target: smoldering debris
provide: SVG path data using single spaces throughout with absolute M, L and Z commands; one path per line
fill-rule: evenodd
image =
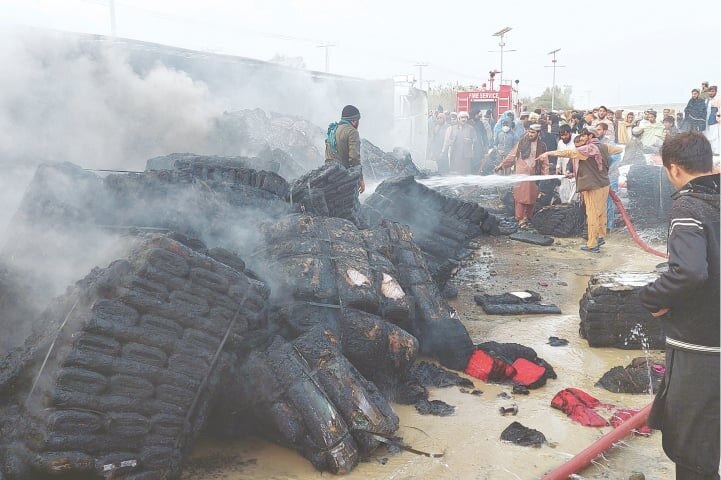
M 222 349 L 230 337 L 241 337 L 265 325 L 268 288 L 211 257 L 167 237 L 149 239 L 106 269 L 95 269 L 44 312 L 42 321 L 35 323 L 35 334 L 5 362 L 17 376 L 3 375 L 0 390 L 3 394 L 3 421 L 15 424 L 1 441 L 13 449 L 2 448 L 4 473 L 14 479 L 34 478 L 57 471 L 106 475 L 109 471 L 141 473 L 148 478 L 177 477 L 188 448 L 205 424 L 212 402 L 222 384 L 222 376 L 233 357 Z M 7 416 L 18 405 L 22 406 L 22 419 Z
M 376 225 L 384 219 L 388 219 L 408 224 L 413 231 L 414 239 L 426 257 L 428 265 L 438 284 L 443 285 L 459 265 L 460 258 L 469 253 L 466 247 L 468 242 L 482 233 L 497 234 L 497 218 L 476 203 L 466 202 L 446 196 L 419 183 L 412 176 L 385 180 L 365 202 L 362 207 L 363 220 L 369 225 Z
M 665 372 L 665 366 L 663 361 L 654 361 L 653 359 L 644 357 L 636 357 L 626 367 L 618 366 L 614 367 L 605 373 L 595 385 L 616 393 L 630 393 L 635 394 L 652 393 L 656 393 Z
M 172 162 L 173 169 L 101 176 L 70 164 L 41 166 L 14 221 L 13 241 L 5 249 L 16 259 L 31 259 L 39 246 L 24 243 L 53 229 L 65 241 L 47 246 L 43 265 L 49 270 L 77 261 L 75 257 L 62 251 L 75 240 L 85 256 L 96 259 L 100 244 L 82 240 L 100 233 L 119 242 L 114 260 L 106 269 L 96 269 L 32 319 L 33 333 L 2 360 L 2 419 L 12 419 L 0 446 L 6 475 L 25 480 L 59 465 L 68 472 L 100 474 L 99 468 L 151 478 L 178 474 L 196 433 L 205 427 L 214 434 L 235 437 L 258 433 L 297 450 L 320 469 L 338 473 L 349 471 L 378 444 L 377 433 L 390 437 L 398 427 L 398 419 L 384 395 L 405 384 L 418 352 L 438 358 L 443 365 L 463 370 L 473 347 L 467 332 L 442 298 L 409 227 L 385 220 L 370 229 L 361 229 L 346 219 L 294 213 L 289 201 L 291 186 L 278 174 L 248 168 L 244 160 L 181 155 L 155 160 L 161 168 Z M 326 179 L 318 196 L 346 184 L 337 179 Z M 232 251 L 245 250 L 253 271 Z M 39 442 L 28 442 L 29 432 L 40 433 Z M 313 414 L 330 411 L 332 419 Z M 321 428 L 333 424 L 332 436 Z M 424 388 L 416 402 L 428 396 Z

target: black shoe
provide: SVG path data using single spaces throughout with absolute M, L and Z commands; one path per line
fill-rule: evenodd
M 586 246 L 582 246 L 581 245 L 580 250 L 592 253 L 600 253 L 600 250 L 598 246 L 588 248 L 590 247 Z
M 597 240 L 597 246 L 599 247 L 606 244 L 604 243 L 606 243 L 603 237 L 599 237 Z

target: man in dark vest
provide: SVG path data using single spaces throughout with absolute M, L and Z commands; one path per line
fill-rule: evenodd
M 347 168 L 349 168 L 361 165 L 360 154 L 360 139 L 358 131 L 360 116 L 359 109 L 352 105 L 346 105 L 342 110 L 341 121 L 329 124 L 326 139 L 325 159 L 326 163 L 331 162 L 337 162 Z M 365 189 L 364 177 L 361 175 L 358 186 L 359 193 L 363 193 Z
M 605 238 L 607 230 L 607 205 L 610 182 L 608 174 L 610 155 L 622 152 L 623 148 L 612 145 L 599 143 L 596 134 L 595 128 L 589 125 L 583 129 L 574 140 L 576 150 L 557 150 L 544 153 L 541 157 L 547 157 L 551 155 L 573 159 L 573 171 L 576 178 L 576 191 L 580 193 L 584 203 L 586 211 L 588 230 L 587 244 L 580 249 L 592 253 L 599 253 L 601 245 L 605 244 Z
M 719 248 L 720 223 L 719 212 L 719 173 L 713 173 L 712 152 L 709 142 L 701 133 L 681 133 L 664 141 L 661 153 L 664 168 L 671 183 L 678 190 L 674 193 L 668 233 L 668 271 L 640 291 L 641 302 L 655 318 L 660 318 L 666 338 L 666 372 L 655 398 L 648 422 L 650 426 L 661 430 L 663 450 L 676 465 L 676 480 L 718 480 L 720 439 L 719 416 L 720 341 Z

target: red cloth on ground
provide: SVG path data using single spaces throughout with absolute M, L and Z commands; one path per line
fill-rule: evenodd
M 512 364 L 512 366 L 516 372 L 512 378 L 513 382 L 521 385 L 528 386 L 532 385 L 540 380 L 544 376 L 546 372 L 545 368 L 524 358 L 517 358 Z
M 468 362 L 465 373 L 473 377 L 478 378 L 486 382 L 495 382 L 505 380 L 514 376 L 516 372 L 512 366 L 502 360 L 492 356 L 483 351 L 477 349 L 472 354 Z
M 560 410 L 567 414 L 571 419 L 586 426 L 604 427 L 610 424 L 593 409 L 605 405 L 595 398 L 578 389 L 573 388 L 569 388 L 559 391 L 553 398 L 551 402 L 551 406 Z
M 568 388 L 558 392 L 553 398 L 551 402 L 551 406 L 560 410 L 567 414 L 571 419 L 586 426 L 590 426 L 601 427 L 611 425 L 615 428 L 622 424 L 638 412 L 639 410 L 635 409 L 617 408 L 613 405 L 600 402 L 598 399 L 581 390 L 574 388 Z M 606 421 L 596 410 L 597 408 L 614 409 L 609 421 Z M 645 424 L 634 432 L 643 435 L 650 435 L 652 429 Z
M 617 427 L 629 419 L 641 410 L 635 409 L 623 408 L 619 408 L 614 411 L 612 416 L 610 420 L 611 425 L 615 428 Z M 647 436 L 651 434 L 652 430 L 648 425 L 644 423 L 640 428 L 634 430 L 634 433 L 641 435 Z

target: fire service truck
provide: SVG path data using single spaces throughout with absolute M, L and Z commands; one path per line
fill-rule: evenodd
M 489 83 L 491 88 L 487 88 L 484 82 L 479 90 L 458 91 L 456 95 L 456 112 L 464 111 L 469 112 L 492 110 L 494 118 L 499 118 L 501 114 L 509 110 L 513 110 L 519 113 L 520 106 L 519 102 L 514 103 L 514 89 L 510 82 L 507 84 L 500 84 L 497 89 L 493 87 L 496 71 L 489 71 L 490 78 Z

